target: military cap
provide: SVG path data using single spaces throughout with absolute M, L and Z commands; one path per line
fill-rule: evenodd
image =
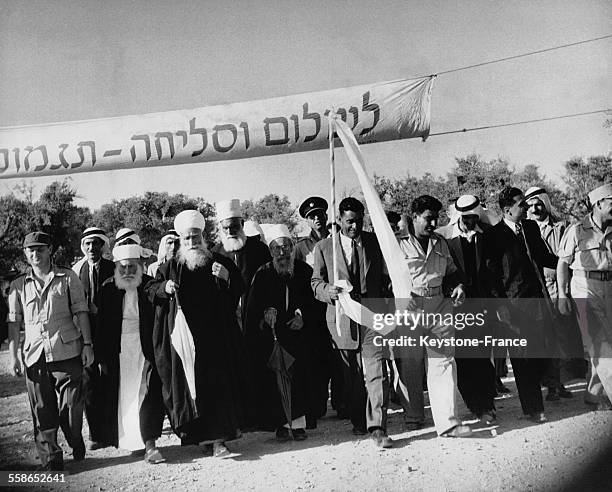
M 40 231 L 36 231 L 26 235 L 24 240 L 23 247 L 24 248 L 35 246 L 52 246 L 52 239 L 50 235 L 46 233 Z
M 328 207 L 328 202 L 323 198 L 314 196 L 308 198 L 300 205 L 299 209 L 299 213 L 302 218 L 306 219 L 308 215 L 314 211 L 321 210 L 327 213 Z

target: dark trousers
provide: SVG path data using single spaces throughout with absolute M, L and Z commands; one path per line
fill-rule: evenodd
M 46 362 L 44 353 L 39 360 L 31 366 L 26 368 L 26 384 L 33 420 L 35 441 L 40 460 L 42 466 L 52 463 L 58 465 L 63 464 L 63 455 L 62 450 L 57 441 L 58 428 L 61 427 L 68 443 L 73 449 L 75 454 L 84 454 L 85 450 L 81 432 L 82 428 L 83 405 L 82 388 L 82 374 L 83 370 L 81 358 L 77 357 L 62 361 Z
M 85 415 L 86 415 L 89 427 L 90 440 L 94 442 L 104 442 L 106 433 L 104 417 L 105 395 L 106 391 L 105 386 L 105 378 L 100 375 L 99 365 L 96 362 L 89 367 L 84 369 L 84 379 L 83 383 Z
M 561 380 L 561 360 L 556 358 L 549 359 L 545 359 L 544 362 L 543 373 L 541 382 L 543 386 L 547 387 L 549 391 L 554 391 L 559 389 L 563 387 Z
M 542 377 L 545 360 L 543 359 L 513 357 L 511 353 L 510 358 L 521 405 L 524 414 L 527 415 L 535 413 L 543 412 L 544 408 L 540 382 Z
M 495 384 L 495 367 L 488 358 L 477 358 L 456 358 L 457 372 L 457 385 L 460 393 L 468 409 L 480 417 L 486 412 L 490 412 L 495 410 L 494 399 L 496 395 Z
M 345 408 L 354 427 L 360 429 L 366 429 L 366 414 L 367 394 L 364 382 L 364 377 L 360 350 L 338 350 L 340 356 L 340 360 L 342 373 L 342 386 L 341 407 Z
M 348 416 L 348 404 L 345 400 L 344 377 L 344 364 L 342 355 L 340 350 L 336 349 L 332 349 L 330 357 L 330 395 L 332 408 L 337 411 L 340 416 L 344 415 Z
M 322 418 L 327 412 L 327 402 L 329 398 L 329 385 L 332 374 L 332 368 L 334 363 L 331 339 L 327 330 L 327 326 L 323 320 L 322 324 L 317 326 L 318 332 L 311 334 L 308 341 L 308 349 L 307 358 L 304 362 L 307 368 L 306 378 L 307 390 L 307 400 L 306 419 L 313 421 Z
M 164 419 L 166 412 L 162 395 L 162 388 L 161 381 L 156 370 L 152 370 L 148 380 L 147 392 L 144 398 L 139 411 L 139 420 L 141 436 L 144 443 L 150 440 L 154 440 L 160 438 L 162 433 Z

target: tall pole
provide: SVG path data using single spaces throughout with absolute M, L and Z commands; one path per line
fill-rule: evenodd
M 334 140 L 335 127 L 334 122 L 334 111 L 331 111 L 328 118 L 329 122 L 329 146 L 330 168 L 330 179 L 331 197 L 330 201 L 331 207 L 331 226 L 332 242 L 333 274 L 334 282 L 338 281 L 338 272 L 337 253 L 338 241 L 336 227 L 336 204 L 335 181 L 335 163 Z M 341 337 L 340 314 L 340 304 L 337 300 L 335 303 L 335 321 L 337 334 L 339 338 Z

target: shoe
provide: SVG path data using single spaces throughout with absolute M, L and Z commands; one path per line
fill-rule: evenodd
M 289 429 L 283 426 L 279 427 L 276 431 L 276 440 L 280 442 L 285 442 L 290 440 L 291 438 L 289 431 Z
M 499 394 L 507 394 L 511 393 L 511 390 L 506 387 L 501 380 L 499 377 L 496 381 L 496 392 Z
M 317 419 L 310 418 L 306 418 L 306 429 L 309 430 L 313 430 L 317 428 Z
M 564 398 L 569 399 L 573 398 L 573 393 L 565 388 L 562 384 L 558 389 L 558 393 L 561 398 Z
M 166 461 L 165 459 L 161 454 L 157 447 L 147 450 L 144 456 L 144 461 L 149 464 L 158 464 Z
M 556 389 L 549 389 L 546 397 L 546 401 L 559 401 L 561 397 L 559 391 Z
M 393 447 L 393 442 L 391 438 L 390 439 L 384 430 L 380 429 L 375 429 L 371 434 L 372 439 L 373 439 L 378 447 L 383 448 L 389 448 Z
M 466 425 L 459 424 L 446 431 L 441 434 L 441 437 L 447 437 L 460 438 L 467 437 L 472 435 L 472 431 L 470 427 Z
M 91 441 L 88 445 L 88 450 L 93 451 L 99 449 L 105 448 L 110 446 L 110 445 L 103 442 L 97 441 Z
M 306 440 L 308 436 L 303 428 L 298 428 L 293 430 L 293 439 L 296 441 L 301 441 Z
M 414 431 L 422 429 L 425 425 L 421 422 L 408 422 L 404 423 L 404 430 L 407 431 Z
M 230 455 L 231 455 L 231 453 L 228 448 L 227 448 L 223 442 L 216 442 L 214 443 L 213 444 L 213 457 L 218 458 L 224 458 Z
M 544 412 L 537 412 L 528 415 L 529 420 L 533 421 L 532 422 L 540 424 L 540 423 L 544 423 L 548 421 L 546 417 Z
M 366 435 L 368 433 L 366 429 L 365 428 L 353 427 L 352 431 L 353 435 L 358 436 Z
M 497 420 L 496 415 L 494 411 L 490 412 L 486 412 L 482 414 L 479 418 L 481 423 L 488 425 L 491 425 L 497 423 Z

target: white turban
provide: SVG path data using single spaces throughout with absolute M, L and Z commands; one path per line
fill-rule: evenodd
M 238 199 L 231 199 L 217 202 L 215 206 L 216 210 L 216 216 L 218 221 L 237 217 L 242 218 L 242 212 L 240 202 Z
M 188 230 L 193 229 L 197 229 L 204 231 L 206 223 L 203 215 L 199 211 L 195 210 L 184 210 L 178 214 L 175 218 L 174 223 L 174 228 L 179 235 L 185 234 Z
M 550 198 L 545 189 L 541 187 L 530 187 L 526 192 L 524 198 L 526 202 L 533 198 L 538 198 L 544 205 L 548 213 L 548 214 L 552 214 L 552 207 L 551 203 Z
M 606 198 L 612 198 L 612 183 L 607 183 L 591 191 L 588 195 L 590 201 L 592 205 L 595 205 L 597 202 Z
M 113 258 L 115 262 L 128 259 L 140 259 L 143 252 L 141 246 L 137 244 L 126 244 L 122 245 L 116 246 L 112 250 Z
M 263 237 L 263 231 L 260 225 L 255 221 L 251 220 L 247 220 L 244 224 L 244 231 L 248 238 L 249 237 L 258 236 L 258 235 Z
M 291 235 L 286 225 L 282 224 L 274 224 L 267 228 L 265 232 L 265 238 L 266 242 L 270 247 L 271 242 L 277 239 L 285 237 L 291 239 Z

